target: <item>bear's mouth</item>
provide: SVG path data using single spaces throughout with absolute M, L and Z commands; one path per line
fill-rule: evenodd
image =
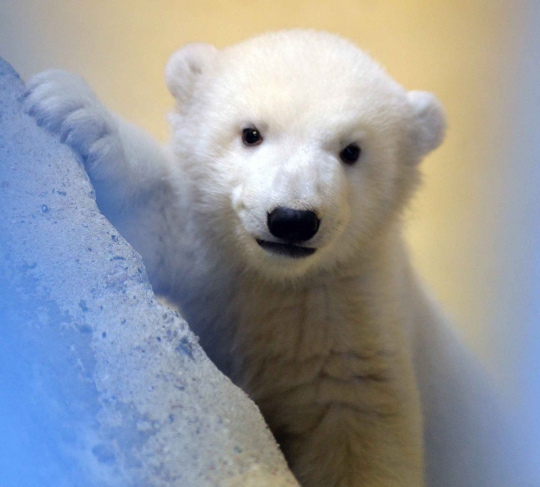
M 256 239 L 256 240 L 260 247 L 267 251 L 271 253 L 296 259 L 301 258 L 307 257 L 315 253 L 316 249 L 307 247 L 301 247 L 293 244 L 272 242 L 263 240 Z

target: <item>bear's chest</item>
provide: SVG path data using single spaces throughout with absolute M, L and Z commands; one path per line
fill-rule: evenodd
M 223 284 L 219 290 L 216 286 L 199 287 L 192 295 L 187 318 L 208 354 L 220 369 L 246 390 L 255 391 L 259 384 L 277 384 L 277 377 L 293 377 L 300 382 L 308 382 L 320 377 L 333 377 L 339 380 L 348 380 L 355 375 L 376 375 L 381 369 L 382 357 L 387 356 L 396 346 L 395 342 L 386 332 L 380 316 L 374 317 L 372 309 L 364 304 L 360 291 L 354 285 L 345 289 L 338 286 L 317 286 L 301 289 L 287 289 L 245 284 L 233 280 Z

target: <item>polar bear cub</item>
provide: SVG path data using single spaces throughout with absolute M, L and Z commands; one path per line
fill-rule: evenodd
M 220 51 L 206 44 L 188 44 L 173 55 L 166 69 L 166 84 L 176 100 L 170 145 L 163 149 L 142 130 L 120 119 L 102 106 L 83 79 L 62 71 L 46 71 L 31 79 L 25 101 L 30 113 L 82 155 L 103 212 L 143 256 L 155 290 L 178 305 L 212 360 L 256 401 L 301 483 L 308 487 L 357 486 L 382 487 L 503 485 L 483 470 L 482 435 L 484 398 L 479 375 L 413 272 L 402 236 L 402 212 L 419 182 L 419 161 L 442 142 L 446 122 L 440 102 L 430 93 L 402 89 L 382 68 L 353 44 L 329 33 L 295 30 L 263 35 Z

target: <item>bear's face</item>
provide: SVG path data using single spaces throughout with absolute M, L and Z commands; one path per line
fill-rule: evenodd
M 399 213 L 418 180 L 418 160 L 442 140 L 444 121 L 439 105 L 430 95 L 418 92 L 408 93 L 385 74 L 381 68 L 352 44 L 329 34 L 300 31 L 291 31 L 263 36 L 219 52 L 209 46 L 193 45 L 178 51 L 169 64 L 167 75 L 169 87 L 178 100 L 178 114 L 173 117 L 178 152 L 193 192 L 192 201 L 211 238 L 219 240 L 225 257 L 272 278 L 297 277 L 312 271 L 345 263 Z

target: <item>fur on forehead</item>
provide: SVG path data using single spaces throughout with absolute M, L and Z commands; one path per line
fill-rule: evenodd
M 412 159 L 417 161 L 440 145 L 444 137 L 445 118 L 442 106 L 432 94 L 419 91 L 407 92 L 387 74 L 382 67 L 352 43 L 333 34 L 306 30 L 291 30 L 264 34 L 219 51 L 208 44 L 188 44 L 173 55 L 166 68 L 166 82 L 180 109 L 205 98 L 221 113 L 225 107 L 228 116 L 238 115 L 254 122 L 266 118 L 268 122 L 279 122 L 286 126 L 293 121 L 299 124 L 308 121 L 312 124 L 321 119 L 331 121 L 335 113 L 342 123 L 364 120 L 386 128 L 395 123 L 407 124 Z
M 234 99 L 240 105 L 260 105 L 272 113 L 276 111 L 273 107 L 287 106 L 294 108 L 297 116 L 311 108 L 318 112 L 318 117 L 331 116 L 333 111 L 346 118 L 348 113 L 372 108 L 376 110 L 393 103 L 404 104 L 405 91 L 387 75 L 381 67 L 353 44 L 337 36 L 323 32 L 292 30 L 262 35 L 223 50 L 220 57 L 220 85 L 222 96 Z M 284 113 L 288 110 L 277 110 Z

